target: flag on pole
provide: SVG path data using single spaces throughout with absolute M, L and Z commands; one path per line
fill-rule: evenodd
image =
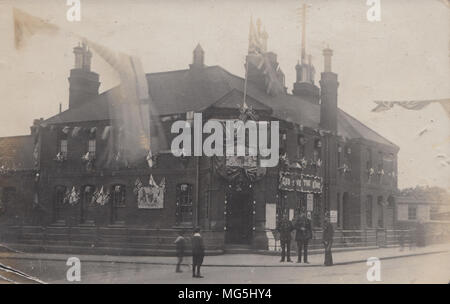
M 251 18 L 249 33 L 249 43 L 246 67 L 247 70 L 249 64 L 253 65 L 265 75 L 266 94 L 277 95 L 284 92 L 284 86 L 282 80 L 280 77 L 282 73 L 277 64 L 271 60 L 270 55 L 267 51 L 267 41 L 268 35 L 265 30 L 261 31 L 260 26 L 261 28 L 260 20 L 257 21 L 257 30 L 255 27 Z
M 151 101 L 148 91 L 147 80 L 139 58 L 123 53 L 113 51 L 99 44 L 77 34 L 67 31 L 81 39 L 84 45 L 93 50 L 109 64 L 118 74 L 120 79 L 119 96 L 114 96 L 110 108 L 110 113 L 114 122 L 112 127 L 116 130 L 122 130 L 122 136 L 117 136 L 117 141 L 111 142 L 108 146 L 111 153 L 104 157 L 107 165 L 114 154 L 120 153 L 126 162 L 131 163 L 144 161 L 150 150 L 150 142 L 153 155 L 168 145 L 164 137 L 150 140 L 150 131 L 154 129 L 156 134 L 164 134 L 160 121 L 150 121 L 150 117 L 154 120 L 158 119 L 158 114 Z M 23 46 L 28 38 L 39 32 L 55 33 L 61 29 L 57 26 L 37 17 L 28 14 L 13 7 L 13 14 L 15 34 L 15 44 L 17 49 Z

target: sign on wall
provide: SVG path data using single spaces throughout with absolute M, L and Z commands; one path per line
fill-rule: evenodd
M 143 209 L 160 209 L 164 207 L 165 180 L 164 177 L 161 181 L 159 185 L 155 182 L 152 175 L 150 175 L 149 184 L 148 186 L 143 186 L 140 179 L 136 179 L 134 191 L 137 197 L 138 208 Z
M 308 193 L 307 196 L 307 211 L 313 211 L 313 199 L 314 195 L 312 193 Z
M 294 191 L 312 193 L 322 193 L 322 178 L 318 176 L 308 175 L 291 172 L 281 172 L 279 180 L 279 189 L 286 191 Z
M 337 223 L 338 221 L 338 211 L 336 210 L 330 210 L 330 223 Z
M 265 220 L 266 229 L 276 229 L 276 204 L 272 204 L 268 203 L 267 205 L 266 203 L 266 222 Z

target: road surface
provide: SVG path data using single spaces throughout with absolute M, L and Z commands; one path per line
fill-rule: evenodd
M 37 281 L 32 278 L 41 280 L 47 283 L 178 283 L 182 284 L 191 283 L 370 283 L 439 283 L 448 284 L 450 280 L 450 252 L 439 253 L 381 260 L 380 269 L 380 282 L 369 282 L 366 275 L 370 266 L 365 263 L 354 263 L 330 267 L 314 264 L 310 264 L 303 267 L 225 267 L 211 266 L 202 268 L 203 279 L 192 278 L 190 269 L 187 265 L 183 267 L 183 273 L 175 273 L 173 265 L 156 265 L 137 263 L 96 262 L 81 262 L 80 282 L 69 282 L 66 277 L 66 273 L 70 266 L 67 266 L 65 261 L 16 259 L 3 259 L 0 263 L 11 269 L 18 270 L 28 275 L 27 278 L 0 268 L 0 283 L 32 283 Z

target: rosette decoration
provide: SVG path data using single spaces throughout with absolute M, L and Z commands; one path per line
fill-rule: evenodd
M 218 174 L 229 182 L 234 182 L 240 180 L 243 178 L 247 179 L 250 182 L 254 182 L 259 180 L 265 176 L 267 169 L 259 166 L 255 163 L 249 164 L 250 162 L 245 163 L 245 158 L 241 165 L 237 163 L 232 165 L 228 164 L 226 157 L 222 156 L 214 156 L 213 159 L 215 169 Z

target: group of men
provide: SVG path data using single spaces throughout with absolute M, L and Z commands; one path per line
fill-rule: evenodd
M 308 264 L 308 242 L 313 236 L 311 220 L 307 217 L 305 212 L 302 209 L 297 217 L 291 221 L 288 214 L 285 211 L 278 226 L 278 231 L 280 236 L 281 254 L 281 258 L 280 262 L 285 262 L 287 257 L 287 262 L 292 262 L 290 257 L 292 232 L 295 230 L 295 239 L 297 243 L 298 254 L 297 263 L 301 263 L 303 254 L 303 261 Z M 203 239 L 200 233 L 200 229 L 196 228 L 191 238 L 192 248 L 192 277 L 197 278 L 204 278 L 200 273 L 200 269 L 204 259 L 205 251 Z M 325 248 L 325 265 L 329 266 L 333 265 L 331 250 L 333 240 L 334 230 L 332 225 L 329 220 L 328 211 L 325 215 L 322 240 Z M 178 261 L 176 267 L 176 272 L 181 272 L 181 265 L 184 257 L 186 240 L 185 240 L 183 231 L 179 231 L 178 237 L 176 238 L 175 242 Z
M 313 233 L 311 221 L 307 216 L 305 210 L 300 210 L 299 215 L 291 221 L 287 212 L 283 213 L 282 218 L 278 226 L 281 250 L 281 258 L 280 262 L 292 262 L 290 255 L 291 251 L 291 245 L 292 233 L 295 229 L 295 240 L 297 244 L 297 263 L 301 263 L 303 254 L 303 262 L 308 264 L 308 242 L 313 238 Z M 327 266 L 333 265 L 331 249 L 333 241 L 334 231 L 332 224 L 330 223 L 328 211 L 324 218 L 324 223 L 322 239 L 325 249 L 325 260 L 324 264 Z

